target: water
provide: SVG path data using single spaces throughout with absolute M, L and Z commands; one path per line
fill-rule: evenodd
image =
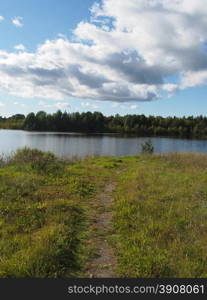
M 62 133 L 40 132 L 30 132 L 18 130 L 0 130 L 0 154 L 5 154 L 7 155 L 15 151 L 19 148 L 26 146 L 32 148 L 36 148 L 45 151 L 53 151 L 57 156 L 66 157 L 71 157 L 75 155 L 82 157 L 95 154 L 102 155 L 110 155 L 117 156 L 134 155 L 141 152 L 141 145 L 150 138 L 138 137 L 122 137 L 114 135 L 89 135 L 73 133 Z M 196 152 L 203 153 L 207 152 L 207 140 L 194 140 L 186 139 L 164 138 L 152 137 L 151 139 L 156 153 L 183 152 Z

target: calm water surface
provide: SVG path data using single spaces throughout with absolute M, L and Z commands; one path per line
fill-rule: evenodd
M 62 133 L 40 132 L 30 132 L 18 130 L 19 131 L 11 130 L 0 130 L 0 154 L 5 154 L 7 155 L 21 147 L 37 148 L 44 151 L 53 151 L 57 156 L 68 157 L 75 155 L 82 157 L 93 154 L 118 156 L 133 155 L 139 153 L 141 150 L 141 145 L 150 138 L 138 137 L 123 137 L 111 135 L 88 135 L 73 133 Z M 156 153 L 181 152 L 198 152 L 203 153 L 207 152 L 207 140 L 194 140 L 184 139 L 164 138 L 152 137 L 151 139 Z

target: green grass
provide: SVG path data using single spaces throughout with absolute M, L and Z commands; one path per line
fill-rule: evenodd
M 82 160 L 75 158 L 69 160 L 56 158 L 53 154 L 24 148 L 9 158 L 0 160 L 0 277 L 13 278 L 25 277 L 52 278 L 86 277 L 85 268 L 90 259 L 96 256 L 96 246 L 93 241 L 94 229 L 94 215 L 101 212 L 102 208 L 97 200 L 105 185 L 112 181 L 117 182 L 114 194 L 114 203 L 113 208 L 114 214 L 112 228 L 109 228 L 109 240 L 115 249 L 117 257 L 117 277 L 141 277 L 152 278 L 175 277 L 207 277 L 207 155 L 180 154 L 166 155 L 143 155 L 120 158 L 106 157 L 89 157 Z
M 36 277 L 40 278 L 73 277 L 83 276 L 85 262 L 90 258 L 92 251 L 88 244 L 91 233 L 91 218 L 96 208 L 95 198 L 97 194 L 111 175 L 111 171 L 117 159 L 105 158 L 87 158 L 82 161 L 76 159 L 70 160 L 63 160 L 56 158 L 53 154 L 24 148 L 6 160 L 1 160 L 0 175 L 0 277 Z
M 114 215 L 113 226 L 114 224 L 112 242 L 118 254 L 118 272 L 120 277 L 139 277 L 154 278 L 177 277 L 207 277 L 207 181 L 207 155 L 175 154 L 174 155 L 158 156 L 139 156 L 139 160 L 135 162 L 135 158 L 131 158 L 128 170 L 120 176 L 119 181 L 118 188 L 115 193 Z

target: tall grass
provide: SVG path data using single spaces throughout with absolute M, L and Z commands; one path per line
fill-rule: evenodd
M 82 277 L 87 276 L 84 269 L 94 254 L 94 243 L 92 238 L 94 227 L 94 214 L 102 210 L 98 201 L 104 186 L 117 179 L 116 189 L 114 193 L 114 208 L 113 226 L 109 231 L 109 239 L 116 250 L 118 267 L 116 276 L 127 277 L 143 277 L 152 278 L 175 277 L 207 277 L 207 156 L 190 154 L 154 155 L 143 155 L 120 158 L 106 157 L 88 157 L 82 160 L 75 158 L 71 160 L 57 158 L 53 154 L 24 148 L 10 157 L 0 159 L 0 277 L 32 277 L 49 278 Z
M 84 267 L 91 254 L 91 250 L 88 244 L 90 237 L 93 211 L 97 207 L 95 202 L 96 196 L 113 170 L 111 167 L 117 159 L 103 158 L 87 158 L 81 161 L 76 158 L 70 160 L 57 158 L 50 152 L 45 153 L 35 149 L 23 148 L 10 157 L 0 159 L 0 277 L 10 277 L 14 278 L 23 277 L 53 278 L 66 277 L 79 277 L 84 275 Z
M 207 254 L 206 250 L 207 238 L 207 155 L 179 154 L 174 155 L 158 156 L 140 156 L 139 161 L 136 163 L 132 158 L 131 166 L 120 178 L 118 188 L 115 194 L 116 201 L 114 206 L 115 214 L 113 223 L 114 227 L 113 243 L 116 248 L 118 255 L 118 269 L 120 276 L 127 277 L 143 277 L 152 278 L 175 277 L 207 277 Z

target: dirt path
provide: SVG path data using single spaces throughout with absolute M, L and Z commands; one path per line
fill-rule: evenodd
M 112 249 L 107 240 L 108 232 L 110 228 L 113 214 L 111 207 L 113 203 L 112 193 L 115 188 L 115 183 L 108 183 L 105 187 L 102 193 L 99 197 L 100 213 L 98 213 L 94 219 L 94 233 L 95 235 L 93 240 L 93 244 L 97 250 L 97 255 L 89 264 L 87 271 L 89 277 L 100 278 L 112 278 L 116 277 L 115 269 L 116 267 L 116 260 L 113 249 Z

